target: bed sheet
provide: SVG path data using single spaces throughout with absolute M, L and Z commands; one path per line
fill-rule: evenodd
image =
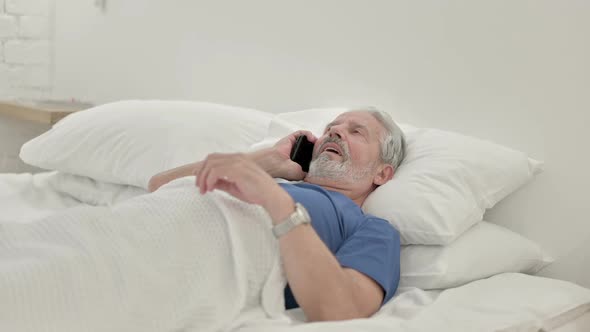
M 147 193 L 144 189 L 133 187 L 99 182 L 89 178 L 52 171 L 34 174 L 28 173 L 15 174 L 11 173 L 0 173 L 0 223 L 7 222 L 31 222 L 65 209 L 86 205 L 98 206 L 103 205 L 111 205 L 129 198 Z
M 563 324 L 563 325 L 551 330 L 546 330 L 546 332 L 586 332 L 590 331 L 590 309 L 577 318 Z
M 425 291 L 415 288 L 400 289 L 394 298 L 389 302 L 372 318 L 338 322 L 319 322 L 303 324 L 304 315 L 299 309 L 288 311 L 289 321 L 261 321 L 240 327 L 239 332 L 296 332 L 305 331 L 332 332 L 363 331 L 379 332 L 384 331 L 410 332 L 425 331 L 450 332 L 489 332 L 493 331 L 514 332 L 528 331 L 587 332 L 585 321 L 578 321 L 590 308 L 590 290 L 581 287 L 569 282 L 517 273 L 505 273 L 486 279 L 479 280 L 460 287 L 439 291 Z
M 72 207 L 79 206 L 82 202 L 69 195 L 67 195 L 55 190 L 51 184 L 51 179 L 55 176 L 56 172 L 49 172 L 45 173 L 33 174 L 28 173 L 16 174 L 0 174 L 0 212 L 0 222 L 30 222 L 47 216 L 64 209 Z

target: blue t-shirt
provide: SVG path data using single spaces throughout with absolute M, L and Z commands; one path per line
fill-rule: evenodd
M 364 213 L 359 206 L 346 196 L 340 193 L 327 190 L 317 185 L 302 182 L 297 184 L 281 183 L 281 187 L 288 192 L 295 201 L 301 203 L 307 210 L 311 216 L 312 226 L 321 239 L 335 256 L 342 267 L 351 268 L 368 276 L 380 285 L 384 291 L 384 298 L 383 303 L 387 302 L 394 294 L 398 286 L 400 275 L 400 239 L 399 234 L 395 228 L 385 220 Z M 285 290 L 285 304 L 287 309 L 299 307 L 288 284 Z

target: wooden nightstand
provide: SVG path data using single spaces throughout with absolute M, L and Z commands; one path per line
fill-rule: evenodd
M 0 173 L 9 173 L 38 172 L 42 170 L 25 164 L 19 158 L 20 147 L 29 140 L 41 134 L 51 128 L 51 126 L 69 114 L 92 107 L 92 105 L 80 103 L 57 102 L 51 101 L 29 102 L 16 102 L 0 101 Z

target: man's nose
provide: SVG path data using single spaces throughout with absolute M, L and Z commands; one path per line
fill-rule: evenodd
M 335 127 L 331 127 L 329 131 L 329 137 L 336 137 L 340 139 L 342 139 L 342 135 L 340 129 L 338 127 L 334 126 Z

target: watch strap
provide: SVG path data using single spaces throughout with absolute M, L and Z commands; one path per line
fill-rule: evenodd
M 309 215 L 304 207 L 300 203 L 296 203 L 295 207 L 295 211 L 288 217 L 280 223 L 276 225 L 272 228 L 273 233 L 276 238 L 279 238 L 287 233 L 297 226 L 301 224 L 310 223 L 311 221 Z

